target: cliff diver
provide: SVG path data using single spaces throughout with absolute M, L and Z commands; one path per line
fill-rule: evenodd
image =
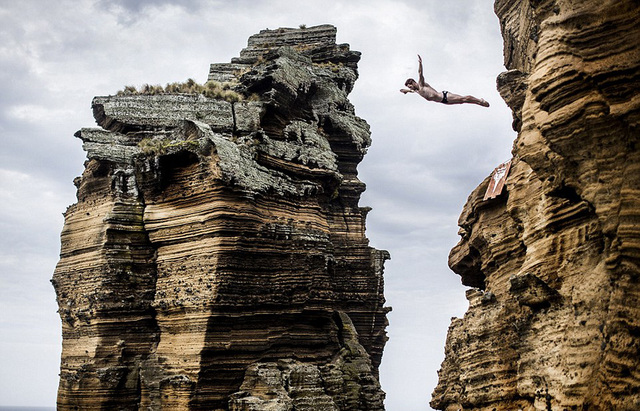
M 420 55 L 418 55 L 419 66 L 418 70 L 419 76 L 419 82 L 417 82 L 411 78 L 407 79 L 405 86 L 409 88 L 400 90 L 403 94 L 412 93 L 417 93 L 428 101 L 433 101 L 451 105 L 454 104 L 462 104 L 466 103 L 475 104 L 486 107 L 489 107 L 489 103 L 483 99 L 468 95 L 464 96 L 445 91 L 439 92 L 424 81 L 422 60 Z

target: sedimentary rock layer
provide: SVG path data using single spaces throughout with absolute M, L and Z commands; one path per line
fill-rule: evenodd
M 187 94 L 125 94 L 94 98 L 93 113 L 100 128 L 84 128 L 77 133 L 88 156 L 83 175 L 76 180 L 78 201 L 65 212 L 61 257 L 53 277 L 62 321 L 63 340 L 58 409 L 329 410 L 382 410 L 384 395 L 377 380 L 377 372 L 386 340 L 382 269 L 389 253 L 370 247 L 364 231 L 367 209 L 357 205 L 365 185 L 357 178 L 357 167 L 370 143 L 369 126 L 356 116 L 347 96 L 357 78 L 358 53 L 335 43 L 336 29 L 330 25 L 309 28 L 265 31 L 250 38 L 248 47 L 230 64 L 212 64 L 208 79 L 227 83 L 234 94 L 232 100 Z
M 482 201 L 488 178 L 470 196 L 459 221 L 462 239 L 450 253 L 449 264 L 466 285 L 476 287 L 466 292 L 471 305 L 463 318 L 452 321 L 438 385 L 433 394 L 432 407 L 444 410 L 640 410 L 640 132 L 638 126 L 640 118 L 640 8 L 636 0 L 497 0 L 495 6 L 505 42 L 505 64 L 509 70 L 500 76 L 498 83 L 501 94 L 514 112 L 514 127 L 519 133 L 514 145 L 511 172 L 506 183 L 506 192 L 494 200 Z

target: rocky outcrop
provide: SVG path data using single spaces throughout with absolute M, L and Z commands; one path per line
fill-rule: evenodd
M 482 201 L 488 178 L 470 196 L 459 220 L 461 241 L 450 253 L 449 264 L 466 285 L 474 287 L 467 292 L 470 306 L 463 319 L 454 319 L 449 330 L 446 352 L 431 405 L 441 410 L 640 410 L 640 150 L 639 141 L 640 99 L 637 91 L 640 85 L 640 6 L 633 0 L 497 0 L 495 6 L 505 41 L 505 63 L 509 71 L 499 77 L 499 90 L 514 112 L 514 128 L 519 131 L 513 150 L 512 165 L 505 192 L 494 200 Z
M 335 43 L 336 29 L 330 25 L 309 28 L 266 30 L 250 38 L 248 47 L 229 64 L 212 64 L 208 79 L 225 83 L 231 93 L 219 98 L 198 94 L 161 93 L 150 95 L 130 93 L 94 98 L 92 106 L 99 128 L 84 128 L 77 133 L 88 156 L 83 175 L 76 180 L 78 202 L 66 210 L 60 259 L 53 277 L 62 324 L 63 342 L 57 409 L 330 410 L 382 410 L 384 395 L 378 382 L 378 370 L 385 342 L 388 308 L 384 307 L 382 270 L 389 253 L 371 248 L 365 235 L 365 220 L 368 210 L 357 205 L 365 186 L 357 177 L 357 167 L 370 143 L 369 125 L 357 116 L 347 97 L 357 77 L 358 53 Z

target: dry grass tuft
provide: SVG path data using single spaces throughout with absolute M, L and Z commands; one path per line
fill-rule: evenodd
M 243 95 L 233 90 L 234 83 L 224 83 L 213 81 L 209 81 L 204 84 L 198 84 L 194 79 L 189 79 L 185 82 L 179 83 L 180 82 L 169 83 L 164 87 L 157 85 L 153 85 L 145 84 L 139 89 L 133 86 L 127 86 L 122 90 L 117 92 L 117 96 L 136 95 L 149 95 L 172 94 L 201 94 L 209 98 L 221 99 L 226 101 L 233 102 L 243 101 L 245 99 Z M 255 96 L 251 96 L 249 100 L 254 101 Z

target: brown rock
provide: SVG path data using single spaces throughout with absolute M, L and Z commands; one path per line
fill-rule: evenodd
M 640 148 L 638 144 L 640 56 L 640 8 L 635 0 L 578 1 L 574 0 L 497 0 L 495 6 L 505 38 L 505 64 L 510 71 L 500 77 L 501 93 L 514 112 L 514 119 L 520 121 L 506 193 L 493 200 L 481 201 L 488 179 L 471 194 L 460 218 L 462 239 L 450 254 L 449 264 L 465 284 L 478 288 L 467 293 L 470 305 L 463 319 L 454 319 L 450 328 L 439 381 L 430 404 L 436 409 L 515 410 L 640 410 Z
M 77 132 L 89 157 L 82 177 L 76 180 L 78 201 L 65 212 L 61 257 L 53 277 L 62 321 L 63 343 L 58 410 L 127 409 L 299 409 L 382 410 L 384 395 L 378 382 L 378 369 L 387 335 L 382 270 L 389 253 L 371 248 L 364 232 L 367 209 L 357 205 L 365 185 L 357 179 L 357 167 L 370 143 L 369 127 L 355 112 L 347 97 L 357 77 L 358 53 L 335 43 L 335 27 L 322 26 L 305 29 L 283 29 L 259 33 L 232 64 L 212 65 L 210 79 L 233 82 L 232 101 L 191 94 L 126 95 L 95 97 L 92 110 L 100 127 Z

